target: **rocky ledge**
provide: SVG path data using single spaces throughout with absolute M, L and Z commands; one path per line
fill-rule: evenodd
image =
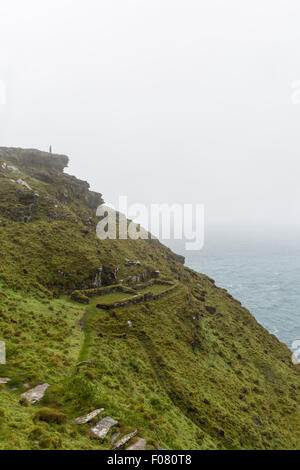
M 4 147 L 0 147 L 0 160 L 7 161 L 12 163 L 20 167 L 30 169 L 36 169 L 38 168 L 47 169 L 51 171 L 62 172 L 68 165 L 69 159 L 67 156 L 63 155 L 54 154 L 33 149 L 8 148 Z

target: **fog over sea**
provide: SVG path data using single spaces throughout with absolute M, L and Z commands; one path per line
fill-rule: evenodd
M 204 273 L 213 278 L 217 285 L 226 289 L 245 306 L 268 331 L 274 334 L 291 348 L 292 342 L 300 338 L 300 246 L 292 245 L 276 245 L 254 244 L 250 246 L 238 244 L 207 245 L 200 251 L 186 251 L 182 242 L 175 241 L 171 242 L 163 241 L 176 252 L 185 256 L 187 266 L 199 272 Z

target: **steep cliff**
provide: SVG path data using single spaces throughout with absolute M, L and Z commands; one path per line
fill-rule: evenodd
M 262 449 L 299 448 L 300 432 L 299 396 L 300 377 L 298 368 L 292 364 L 290 350 L 262 327 L 242 305 L 223 289 L 218 288 L 210 278 L 186 268 L 181 259 L 157 240 L 97 240 L 96 235 L 96 207 L 103 202 L 101 194 L 90 192 L 88 184 L 64 173 L 69 158 L 32 150 L 0 148 L 0 340 L 5 341 L 7 349 L 7 365 L 0 365 L 0 440 L 0 449 L 109 449 L 112 445 L 110 438 L 116 429 L 120 437 L 130 435 L 125 447 L 138 438 L 146 440 L 149 450 L 159 446 L 169 449 Z M 105 407 L 104 415 L 118 422 L 104 439 L 96 439 L 89 427 L 100 419 L 79 426 L 72 419 Z M 50 384 L 43 399 L 34 406 L 19 396 L 29 388 L 44 383 Z M 71 292 L 97 288 L 86 304 L 71 300 Z M 140 298 L 139 303 L 128 302 L 128 298 Z

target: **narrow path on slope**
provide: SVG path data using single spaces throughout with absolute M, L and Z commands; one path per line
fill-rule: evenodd
M 171 378 L 165 369 L 163 362 L 157 353 L 154 345 L 150 337 L 143 331 L 138 331 L 130 330 L 123 326 L 110 326 L 101 322 L 98 326 L 100 326 L 102 335 L 114 337 L 126 335 L 128 337 L 136 338 L 144 351 L 151 367 L 154 376 L 160 387 L 167 395 L 175 407 L 197 426 L 203 430 L 198 412 L 192 403 L 191 403 L 178 392 L 176 391 L 176 387 Z M 85 336 L 78 360 L 78 362 L 86 361 L 89 357 L 89 349 L 91 341 L 91 332 L 88 323 L 89 313 L 87 308 L 85 316 L 84 328 L 83 329 Z

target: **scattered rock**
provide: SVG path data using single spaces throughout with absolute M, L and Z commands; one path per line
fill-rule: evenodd
M 141 264 L 139 260 L 135 260 L 125 259 L 125 265 L 128 266 L 132 266 L 130 265 L 136 266 L 140 266 Z
M 4 162 L 2 164 L 2 168 L 5 169 L 6 169 L 13 172 L 18 174 L 21 173 L 19 169 L 16 167 L 8 165 Z
M 146 440 L 141 438 L 138 438 L 136 442 L 127 448 L 127 450 L 146 450 Z
M 120 432 L 116 432 L 118 433 L 114 433 L 111 438 L 111 443 L 113 444 L 119 436 L 120 434 Z
M 26 399 L 26 400 L 32 404 L 33 404 L 41 400 L 44 396 L 46 391 L 50 385 L 46 383 L 37 386 L 30 390 L 21 394 L 21 397 Z
M 113 447 L 113 449 L 117 449 L 123 446 L 124 445 L 132 438 L 137 434 L 138 430 L 136 430 L 131 433 L 125 435 L 119 440 L 116 443 Z
M 25 187 L 27 189 L 31 191 L 32 191 L 32 189 L 24 180 L 20 179 L 19 179 L 15 182 L 18 184 Z
M 0 384 L 7 384 L 11 379 L 7 377 L 3 377 L 2 379 L 0 376 Z
M 97 425 L 91 428 L 90 429 L 91 434 L 100 439 L 104 439 L 112 427 L 118 424 L 118 421 L 114 420 L 114 419 L 108 416 L 107 416 L 97 423 Z
M 6 345 L 4 341 L 0 341 L 0 363 L 1 365 L 5 365 L 6 363 Z
M 100 413 L 104 411 L 104 408 L 100 408 L 102 409 L 97 409 L 88 414 L 74 419 L 73 421 L 74 423 L 79 425 L 88 423 L 90 421 L 100 414 Z
M 160 271 L 158 270 L 156 270 L 152 272 L 152 276 L 154 279 L 158 279 L 160 276 Z

